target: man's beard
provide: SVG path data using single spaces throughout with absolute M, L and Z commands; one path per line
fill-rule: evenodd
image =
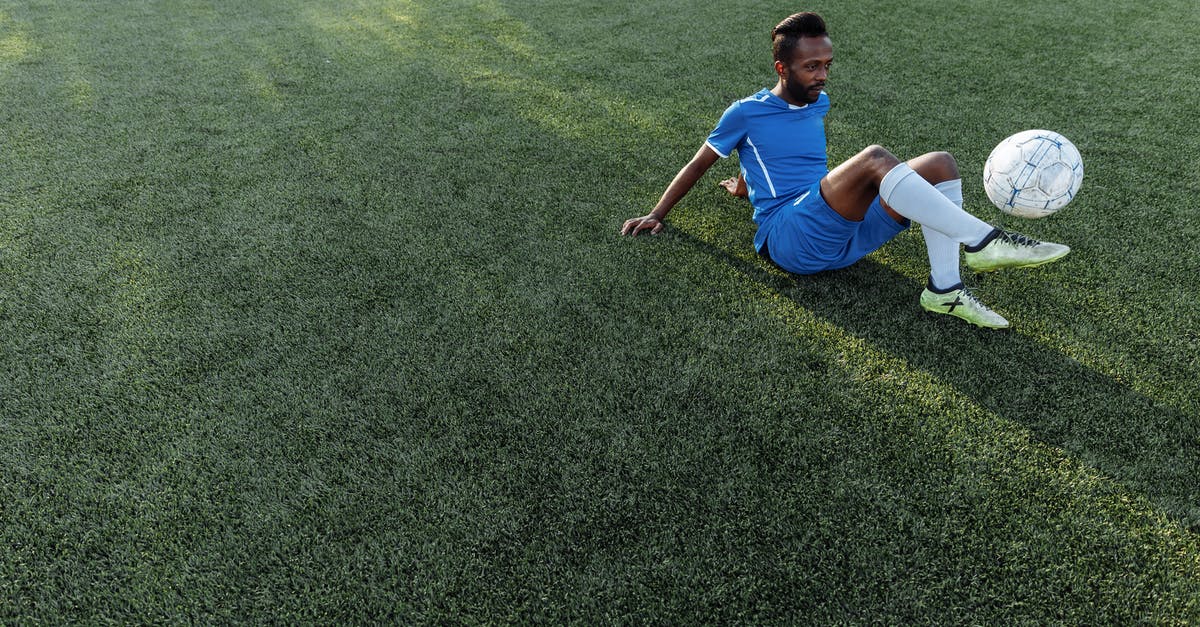
M 792 81 L 789 73 L 789 79 L 786 86 L 787 92 L 794 100 L 808 104 L 814 103 L 818 100 L 820 91 L 813 91 L 818 84 L 817 83 L 806 85 L 801 84 Z

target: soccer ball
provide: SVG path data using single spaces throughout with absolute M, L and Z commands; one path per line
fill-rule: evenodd
M 1078 193 L 1083 177 L 1083 167 L 1081 155 L 1073 144 L 1059 133 L 1045 130 L 1027 130 L 1013 135 L 1000 142 L 991 152 L 984 166 L 984 187 L 990 201 L 1005 213 L 1024 218 L 1039 218 L 1053 214 L 1069 203 Z

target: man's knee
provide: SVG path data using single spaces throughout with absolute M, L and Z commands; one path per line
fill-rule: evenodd
M 879 145 L 870 145 L 865 148 L 859 153 L 858 157 L 881 177 L 901 162 L 901 161 L 885 148 Z
M 879 160 L 883 161 L 896 159 L 896 157 L 889 151 L 881 145 L 870 145 L 863 149 L 860 154 L 864 158 L 874 160 Z
M 960 178 L 956 159 L 948 152 L 940 151 L 925 154 L 914 160 L 914 170 L 929 182 L 935 184 Z

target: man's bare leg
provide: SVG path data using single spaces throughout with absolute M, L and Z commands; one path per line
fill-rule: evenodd
M 875 196 L 881 196 L 884 208 L 896 221 L 902 222 L 906 217 L 925 226 L 934 228 L 961 242 L 971 244 L 979 242 L 992 231 L 992 226 L 965 212 L 934 189 L 933 185 L 957 177 L 957 169 L 948 153 L 931 153 L 913 160 L 914 168 L 904 163 L 881 146 L 870 146 L 832 170 L 821 182 L 821 192 L 829 206 L 848 220 L 861 221 Z M 908 181 L 906 175 L 916 175 Z

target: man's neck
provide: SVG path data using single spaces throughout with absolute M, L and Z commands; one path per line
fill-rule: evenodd
M 777 81 L 776 85 L 769 91 L 773 94 L 794 107 L 803 107 L 807 105 L 807 103 L 801 102 L 797 102 L 791 98 L 783 84 L 782 81 Z

